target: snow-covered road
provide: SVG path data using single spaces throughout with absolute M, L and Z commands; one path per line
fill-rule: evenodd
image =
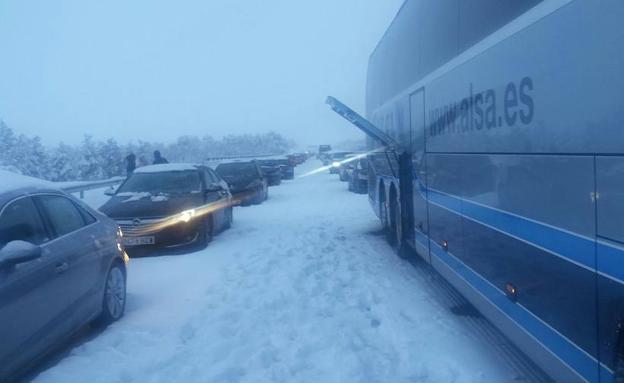
M 205 250 L 191 254 L 133 259 L 129 267 L 127 309 L 125 317 L 94 338 L 76 347 L 62 361 L 34 378 L 37 383 L 129 382 L 441 382 L 504 382 L 518 380 L 517 373 L 484 341 L 467 329 L 464 317 L 455 315 L 431 295 L 425 285 L 430 281 L 406 262 L 396 257 L 379 234 L 379 224 L 369 207 L 366 196 L 349 193 L 346 184 L 324 172 L 314 176 L 299 178 L 270 189 L 270 200 L 259 206 L 236 208 L 234 228 L 216 237 Z M 296 171 L 301 174 L 319 164 L 311 160 Z

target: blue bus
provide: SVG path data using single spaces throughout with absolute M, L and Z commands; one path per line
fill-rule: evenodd
M 369 60 L 366 99 L 366 119 L 331 97 L 327 100 L 333 109 L 366 132 L 380 151 L 370 156 L 369 199 L 388 236 L 401 254 L 416 254 L 433 267 L 552 378 L 560 382 L 624 382 L 624 112 L 624 0 L 406 0 Z

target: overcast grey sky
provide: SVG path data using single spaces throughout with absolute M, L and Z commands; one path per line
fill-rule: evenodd
M 222 136 L 226 134 L 262 132 L 274 130 L 292 138 L 302 145 L 331 142 L 360 137 L 359 133 L 336 116 L 324 104 L 325 96 L 332 94 L 363 113 L 367 59 L 401 5 L 402 0 L 214 0 L 163 1 L 143 0 L 68 0 L 50 1 L 0 0 L 0 118 L 19 133 L 41 136 L 46 143 L 78 142 L 85 133 L 103 138 L 114 137 L 123 142 L 139 139 L 170 141 L 183 134 Z

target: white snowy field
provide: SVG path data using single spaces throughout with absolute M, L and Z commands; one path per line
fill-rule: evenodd
M 431 282 L 405 261 L 400 260 L 378 233 L 379 225 L 368 204 L 366 196 L 349 193 L 346 184 L 324 172 L 317 175 L 297 179 L 270 189 L 270 199 L 262 205 L 235 209 L 234 227 L 218 236 L 205 250 L 191 254 L 133 259 L 129 266 L 126 316 L 98 336 L 74 348 L 67 357 L 35 378 L 37 383 L 106 382 L 388 382 L 504 382 L 518 380 L 517 373 L 484 341 L 467 328 L 464 318 L 453 314 L 429 293 L 425 285 Z M 311 160 L 296 171 L 301 174 L 319 164 Z M 86 197 L 94 203 L 101 203 L 101 197 L 92 192 Z

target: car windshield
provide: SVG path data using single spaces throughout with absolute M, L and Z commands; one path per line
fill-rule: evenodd
M 132 174 L 124 184 L 118 189 L 117 194 L 124 193 L 149 193 L 153 194 L 182 193 L 196 192 L 201 190 L 201 180 L 198 171 L 190 170 L 186 171 L 159 172 L 149 173 L 138 173 Z
M 227 181 L 238 179 L 252 179 L 258 176 L 258 172 L 257 168 L 255 164 L 250 162 L 242 162 L 238 163 L 228 163 L 220 164 L 216 167 L 216 171 L 221 177 Z

